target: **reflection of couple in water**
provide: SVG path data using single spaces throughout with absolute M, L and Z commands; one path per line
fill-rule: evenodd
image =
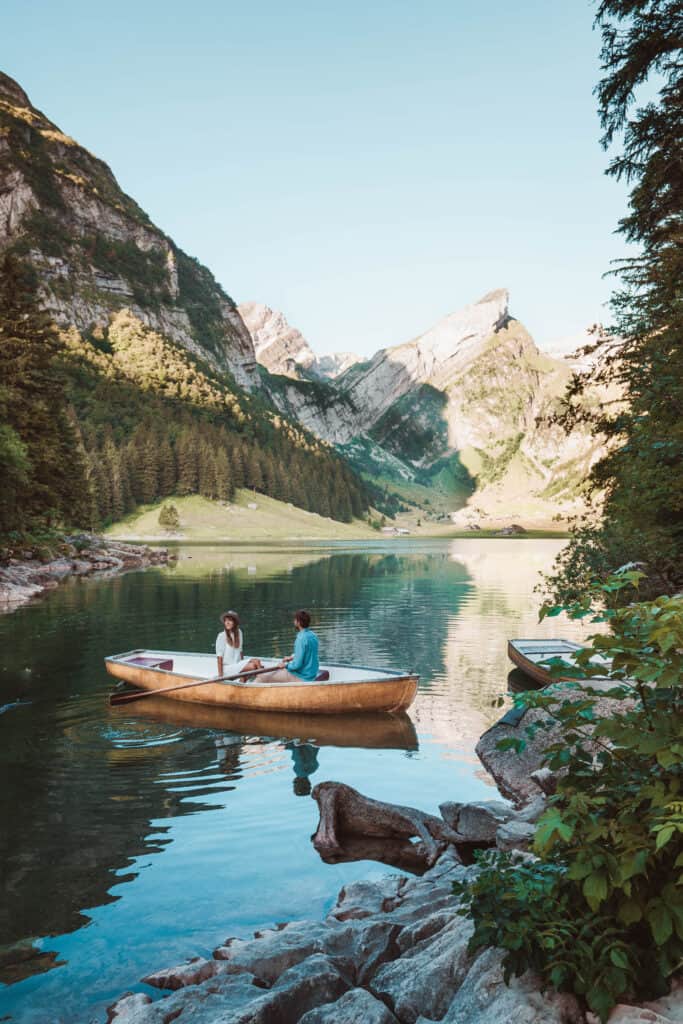
M 259 682 L 287 682 L 298 683 L 315 681 L 319 673 L 318 638 L 310 628 L 311 616 L 306 610 L 300 610 L 295 613 L 293 621 L 296 632 L 293 654 L 284 658 L 272 670 L 259 675 Z M 216 652 L 219 676 L 228 675 L 238 676 L 242 674 L 264 668 L 262 661 L 257 658 L 247 658 L 243 656 L 244 639 L 238 614 L 234 611 L 226 611 L 221 617 L 223 629 L 216 638 Z
M 319 671 L 318 638 L 310 628 L 311 616 L 306 610 L 300 610 L 295 613 L 293 622 L 296 632 L 293 654 L 283 659 L 273 670 L 259 675 L 259 682 L 309 682 L 315 680 Z M 221 617 L 223 629 L 216 638 L 216 649 L 218 675 L 238 675 L 263 668 L 263 664 L 259 658 L 248 658 L 243 656 L 244 639 L 238 614 L 234 611 L 227 611 Z M 291 752 L 295 776 L 293 786 L 295 795 L 306 796 L 311 792 L 310 776 L 318 769 L 318 747 L 313 744 L 290 741 L 284 747 Z

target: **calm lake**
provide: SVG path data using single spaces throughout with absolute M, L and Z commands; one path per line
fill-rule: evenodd
M 318 811 L 307 790 L 321 780 L 344 781 L 369 795 L 435 811 L 440 801 L 496 798 L 497 792 L 473 752 L 479 735 L 503 713 L 491 704 L 507 687 L 506 641 L 511 636 L 560 634 L 581 640 L 580 626 L 555 619 L 537 624 L 539 572 L 549 569 L 562 540 L 466 540 L 263 548 L 183 547 L 176 567 L 149 570 L 111 579 L 71 581 L 30 606 L 0 618 L 0 760 L 2 768 L 0 854 L 0 1019 L 29 1023 L 105 1021 L 105 1007 L 126 989 L 147 990 L 137 981 L 146 973 L 210 951 L 230 935 L 244 935 L 267 923 L 324 915 L 343 883 L 392 870 L 371 862 L 324 864 L 310 843 Z M 191 709 L 157 698 L 114 710 L 107 703 L 113 681 L 104 673 L 103 656 L 139 647 L 194 651 L 212 650 L 222 610 L 236 608 L 243 619 L 246 654 L 287 654 L 292 644 L 291 612 L 298 607 L 311 608 L 323 659 L 413 668 L 421 673 L 420 691 L 407 720 L 359 729 L 341 720 L 323 735 L 269 721 L 241 723 L 207 709 Z

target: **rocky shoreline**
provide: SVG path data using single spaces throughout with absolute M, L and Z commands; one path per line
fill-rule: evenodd
M 47 591 L 55 588 L 66 579 L 94 575 L 108 576 L 150 566 L 166 564 L 175 557 L 165 548 L 130 544 L 106 539 L 85 533 L 65 538 L 59 546 L 59 557 L 42 560 L 35 551 L 29 550 L 24 551 L 21 558 L 10 558 L 4 564 L 0 564 L 0 613 L 13 611 Z
M 504 983 L 501 950 L 489 949 L 471 955 L 467 948 L 473 924 L 459 913 L 459 902 L 452 890 L 453 882 L 471 880 L 478 869 L 471 856 L 472 849 L 497 847 L 524 861 L 534 855 L 527 851 L 555 780 L 532 752 L 523 760 L 497 751 L 496 742 L 521 726 L 505 717 L 482 737 L 476 751 L 502 791 L 516 803 L 496 800 L 466 804 L 447 802 L 440 806 L 441 819 L 406 807 L 383 806 L 398 813 L 398 821 L 416 820 L 418 836 L 424 823 L 430 834 L 412 848 L 422 847 L 428 867 L 421 875 L 391 874 L 378 881 L 357 881 L 341 889 L 334 907 L 323 921 L 296 921 L 257 931 L 252 939 L 229 938 L 207 958 L 195 958 L 144 977 L 141 982 L 168 993 L 154 1002 L 146 992 L 124 993 L 107 1011 L 108 1024 L 306 1024 L 434 1024 L 599 1024 L 572 995 L 542 989 L 540 979 L 530 972 Z M 680 1024 L 683 1020 L 683 986 L 676 986 L 666 998 L 639 1006 L 619 1005 L 610 1013 L 609 1024 Z M 368 799 L 340 784 L 323 782 L 312 792 L 321 809 L 321 822 L 313 841 L 322 856 L 330 829 L 322 794 L 338 785 L 340 803 L 350 791 L 354 800 Z M 343 824 L 336 812 L 331 831 Z

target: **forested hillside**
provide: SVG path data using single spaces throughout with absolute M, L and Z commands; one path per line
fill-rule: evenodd
M 228 378 L 139 321 L 126 309 L 114 315 L 109 325 L 83 336 L 75 327 L 59 332 L 37 304 L 35 271 L 14 256 L 5 256 L 0 267 L 0 400 L 3 423 L 0 435 L 0 464 L 5 482 L 0 499 L 0 529 L 6 533 L 57 522 L 95 527 L 117 519 L 141 504 L 174 494 L 198 494 L 228 502 L 238 487 L 247 487 L 345 522 L 362 514 L 369 501 L 364 487 L 334 450 L 279 417 L 259 399 L 242 391 Z
M 238 487 L 247 487 L 346 522 L 369 508 L 369 491 L 333 448 L 275 410 L 255 361 L 251 339 L 234 304 L 206 268 L 179 249 L 119 187 L 110 169 L 35 109 L 18 83 L 0 73 L 0 378 L 0 465 L 5 483 L 0 501 L 0 530 L 17 534 L 46 525 L 100 526 L 117 519 L 141 504 L 174 494 L 199 494 L 228 502 Z

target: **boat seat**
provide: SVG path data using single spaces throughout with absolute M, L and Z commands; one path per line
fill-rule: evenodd
M 318 682 L 329 681 L 330 677 L 330 674 L 328 670 L 321 670 L 316 677 L 315 681 Z
M 173 670 L 173 659 L 163 659 L 152 657 L 137 656 L 126 660 L 126 664 L 152 669 L 160 669 L 169 671 Z

